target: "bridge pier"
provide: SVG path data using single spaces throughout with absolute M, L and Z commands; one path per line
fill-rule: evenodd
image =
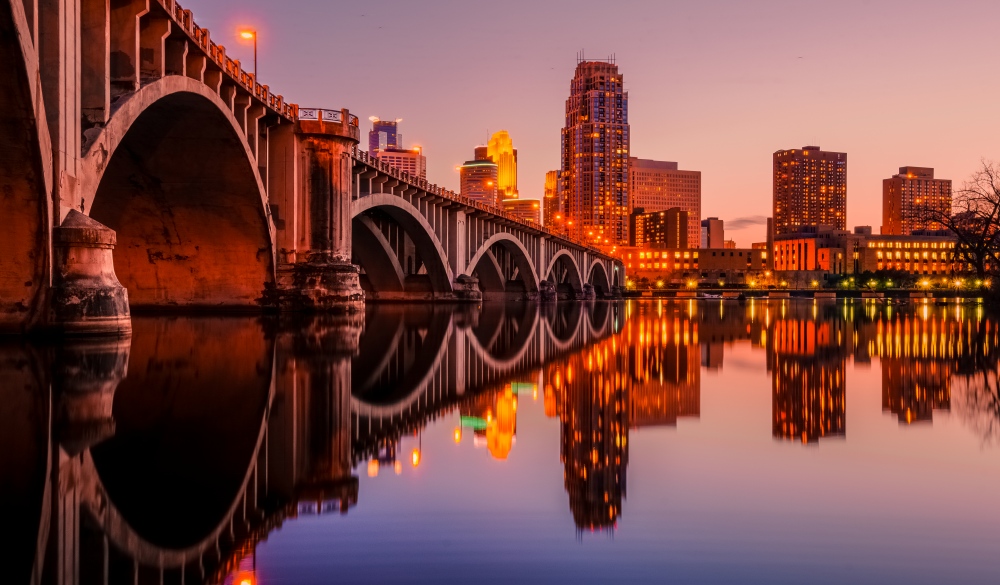
M 116 243 L 116 232 L 75 210 L 71 210 L 60 227 L 53 229 L 53 285 L 49 319 L 51 328 L 69 334 L 128 334 L 131 330 L 131 324 L 128 294 L 116 277 L 112 253 Z
M 364 308 L 364 296 L 359 277 L 359 267 L 351 263 L 352 220 L 351 216 L 352 168 L 350 152 L 361 140 L 356 118 L 345 109 L 340 111 L 322 110 L 303 110 L 295 132 L 286 138 L 292 141 L 296 176 L 293 180 L 299 194 L 294 215 L 285 221 L 279 232 L 280 253 L 276 276 L 276 305 L 283 310 L 358 312 Z

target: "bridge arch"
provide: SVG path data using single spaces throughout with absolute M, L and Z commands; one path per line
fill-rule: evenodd
M 468 264 L 470 274 L 480 271 L 480 287 L 483 293 L 506 292 L 510 283 L 506 278 L 504 267 L 498 265 L 495 256 L 491 251 L 496 245 L 502 248 L 508 256 L 511 263 L 524 287 L 523 294 L 538 293 L 540 279 L 529 252 L 522 242 L 512 234 L 501 232 L 494 235 L 486 240 L 475 253 Z M 500 277 L 500 282 L 496 282 L 496 276 Z
M 373 266 L 391 267 L 392 272 L 402 276 L 402 292 L 411 292 L 423 287 L 428 295 L 452 293 L 454 276 L 447 259 L 445 251 L 432 226 L 417 208 L 402 198 L 388 193 L 375 193 L 353 200 L 351 208 L 354 235 L 352 245 L 356 260 L 365 271 L 367 277 L 362 285 L 370 287 L 376 298 L 381 297 L 391 298 L 392 290 L 374 288 L 378 282 L 386 282 L 385 278 L 376 275 Z M 371 226 L 379 223 L 379 214 L 383 214 L 393 223 L 400 227 L 413 246 L 409 250 L 401 233 L 391 238 L 380 228 L 375 230 Z M 370 223 L 363 223 L 361 218 L 366 215 L 376 220 Z M 387 222 L 382 226 L 392 235 L 393 227 Z M 365 240 L 378 241 L 378 246 L 371 245 L 365 246 Z
M 583 291 L 583 279 L 581 269 L 574 255 L 564 248 L 554 254 L 544 272 L 545 278 L 555 284 L 558 293 L 571 296 L 578 294 Z
M 117 246 L 114 252 L 115 269 L 134 306 L 257 306 L 265 289 L 274 281 L 274 231 L 257 162 L 240 125 L 222 98 L 201 82 L 182 76 L 168 76 L 144 86 L 121 102 L 108 124 L 85 148 L 79 209 L 117 232 Z
M 0 232 L 0 273 L 0 331 L 22 331 L 38 321 L 44 312 L 44 299 L 51 272 L 48 240 L 52 224 L 51 198 L 52 186 L 51 145 L 40 93 L 38 63 L 31 43 L 32 36 L 21 2 L 0 2 L 0 79 L 6 80 L 0 95 L 0 212 L 7 223 Z
M 607 269 L 604 263 L 601 259 L 596 259 L 592 262 L 588 273 L 588 277 L 587 281 L 594 287 L 597 298 L 600 298 L 611 294 L 611 285 Z

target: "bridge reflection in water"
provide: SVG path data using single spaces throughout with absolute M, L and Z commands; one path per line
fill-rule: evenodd
M 929 423 L 935 410 L 950 409 L 953 384 L 965 393 L 960 417 L 987 442 L 1000 439 L 998 323 L 973 306 L 893 305 L 793 302 L 683 302 L 533 304 L 381 306 L 362 316 L 278 320 L 234 318 L 136 318 L 131 339 L 69 342 L 55 347 L 11 344 L 0 347 L 0 381 L 5 405 L 0 426 L 1 454 L 3 501 L 9 503 L 4 530 L 18 536 L 3 549 L 12 583 L 256 583 L 254 556 L 257 545 L 283 523 L 305 514 L 345 513 L 359 501 L 358 468 L 372 475 L 420 463 L 423 452 L 397 453 L 401 441 L 443 416 L 455 417 L 454 439 L 482 441 L 494 458 L 507 458 L 516 442 L 518 397 L 526 393 L 543 400 L 546 415 L 559 421 L 561 458 L 572 520 L 580 530 L 613 530 L 625 501 L 630 429 L 676 424 L 679 418 L 700 416 L 701 370 L 722 368 L 727 348 L 743 343 L 764 350 L 772 385 L 772 437 L 812 444 L 847 434 L 845 383 L 846 364 L 878 358 L 882 371 L 882 408 L 902 424 Z

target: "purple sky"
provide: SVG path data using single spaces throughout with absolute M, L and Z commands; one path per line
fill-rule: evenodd
M 508 129 L 519 152 L 519 189 L 522 197 L 541 197 L 545 171 L 558 168 L 564 105 L 578 50 L 595 59 L 615 54 L 630 94 L 631 153 L 635 156 L 673 161 L 703 173 L 703 214 L 728 221 L 771 214 L 771 155 L 775 150 L 813 145 L 848 153 L 848 226 L 881 224 L 881 181 L 905 165 L 930 166 L 959 185 L 984 158 L 1000 160 L 1000 78 L 997 74 L 999 2 L 918 0 L 822 2 L 742 1 L 663 2 L 525 1 L 490 2 L 428 1 L 333 2 L 312 0 L 217 2 L 186 0 L 198 23 L 211 29 L 213 39 L 251 68 L 252 49 L 235 35 L 241 24 L 260 30 L 260 80 L 302 106 L 348 108 L 365 121 L 361 128 L 367 133 L 369 116 L 400 117 L 405 144 L 424 146 L 430 180 L 455 190 L 459 184 L 455 169 L 492 130 Z M 743 247 L 765 238 L 762 224 L 726 233 Z

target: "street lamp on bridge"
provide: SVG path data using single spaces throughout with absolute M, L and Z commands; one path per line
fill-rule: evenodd
M 253 40 L 254 56 L 254 77 L 256 83 L 257 77 L 257 42 L 258 34 L 256 30 L 247 29 L 240 31 L 240 38 L 247 40 Z

